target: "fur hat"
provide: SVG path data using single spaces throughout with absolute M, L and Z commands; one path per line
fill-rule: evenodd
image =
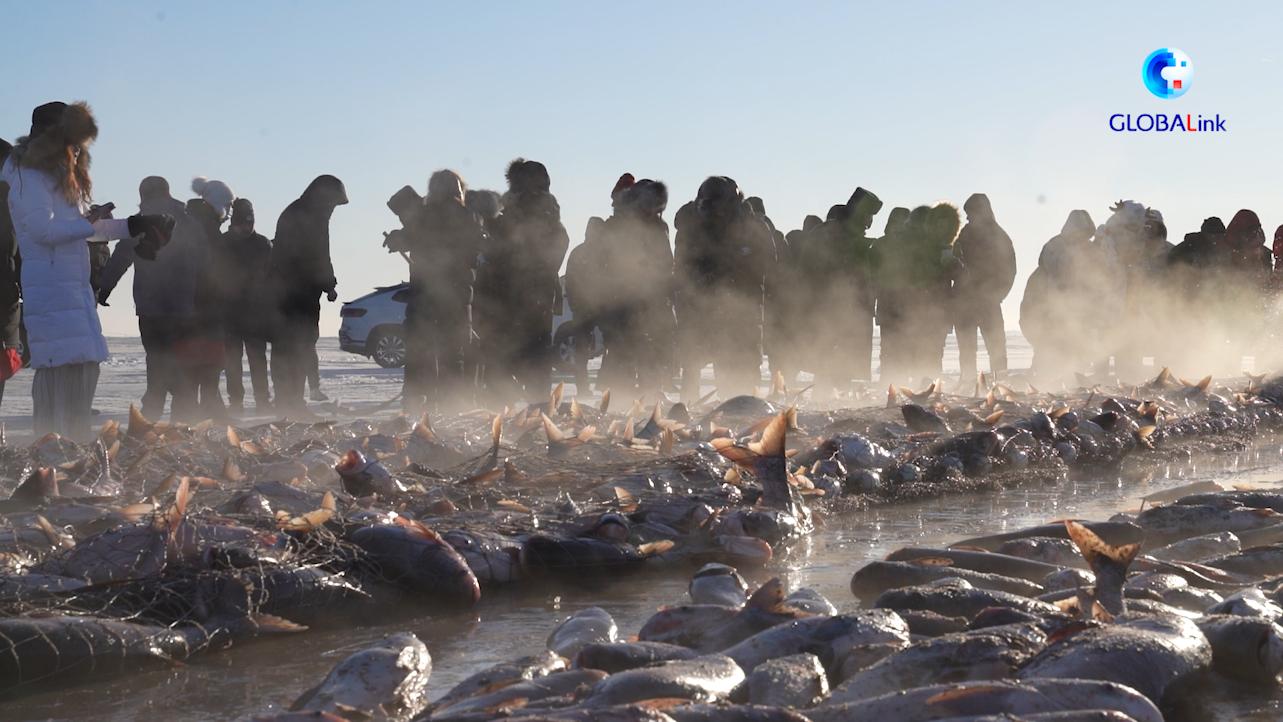
M 204 177 L 197 177 L 192 180 L 191 188 L 194 192 L 208 203 L 218 213 L 220 218 L 226 217 L 236 196 L 232 190 L 226 183 L 216 180 L 210 180 Z
M 50 174 L 57 180 L 57 186 L 69 203 L 89 203 L 92 193 L 92 183 L 89 175 L 90 157 L 86 147 L 98 136 L 98 128 L 90 107 L 82 100 L 69 105 L 58 102 L 42 105 L 33 111 L 33 133 L 20 139 L 12 152 L 14 163 Z M 74 148 L 80 149 L 75 153 L 70 152 Z

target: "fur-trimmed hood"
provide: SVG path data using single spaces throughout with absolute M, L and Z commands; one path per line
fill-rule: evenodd
M 91 191 L 89 175 L 90 157 L 86 147 L 98 137 L 98 127 L 91 109 L 85 101 L 79 101 L 66 106 L 58 121 L 36 135 L 21 137 L 12 152 L 13 162 L 20 167 L 42 171 L 56 179 L 58 188 L 72 205 L 89 202 Z M 78 155 L 70 150 L 76 147 L 81 149 Z

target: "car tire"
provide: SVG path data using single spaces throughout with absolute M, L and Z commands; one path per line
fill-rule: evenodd
M 384 368 L 401 368 L 405 366 L 407 352 L 405 339 L 400 328 L 386 328 L 377 330 L 366 344 L 370 357 L 380 366 Z

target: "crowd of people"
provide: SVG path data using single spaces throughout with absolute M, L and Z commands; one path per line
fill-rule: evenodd
M 385 235 L 385 247 L 409 262 L 403 406 L 407 413 L 546 399 L 555 364 L 553 319 L 567 303 L 575 320 L 557 332 L 579 344 L 575 381 L 586 391 L 590 339 L 599 337 L 605 352 L 596 385 L 641 396 L 679 389 L 684 400 L 697 397 L 708 364 L 723 395 L 757 391 L 765 354 L 772 377 L 791 382 L 803 371 L 813 375 L 819 394 L 841 395 L 874 376 L 876 327 L 878 379 L 897 383 L 940 376 L 947 335 L 956 333 L 962 382 L 976 375 L 979 336 L 995 375 L 1008 370 L 1003 303 L 1016 280 L 1016 250 L 985 195 L 976 193 L 959 208 L 949 203 L 890 209 L 880 237 L 870 233 L 884 203 L 864 187 L 788 234 L 776 228 L 760 197 L 746 197 L 734 179 L 712 175 L 674 215 L 674 232 L 663 218 L 670 201 L 665 183 L 624 173 L 610 192 L 611 215 L 592 218 L 573 252 L 545 165 L 519 158 L 506 169 L 507 192 L 470 189 L 454 170 L 432 173 L 425 196 L 405 186 L 386 203 L 402 226 Z M 253 205 L 221 181 L 196 178 L 190 200 L 178 201 L 164 177 L 142 179 L 138 214 L 116 220 L 113 205 L 93 205 L 88 153 L 98 127 L 87 104 L 54 102 L 35 108 L 29 134 L 0 148 L 0 385 L 22 365 L 33 366 L 34 430 L 82 438 L 88 431 L 100 365 L 108 355 L 95 306 L 107 305 L 127 269 L 134 268 L 132 294 L 148 368 L 142 413 L 186 421 L 240 414 L 244 409 L 243 362 L 248 364 L 256 411 L 306 418 L 306 387 L 320 398 L 316 350 L 322 297 L 337 299 L 329 236 L 330 216 L 349 199 L 339 178 L 320 175 L 280 214 L 272 240 L 257 232 Z M 1177 245 L 1170 244 L 1161 214 L 1132 201 L 1119 201 L 1101 227 L 1078 209 L 1044 248 L 1022 298 L 1020 324 L 1034 351 L 1034 372 L 1050 376 L 1088 369 L 1123 375 L 1135 372 L 1141 360 L 1187 354 L 1191 329 L 1232 368 L 1254 341 L 1274 263 L 1259 218 L 1240 210 L 1227 226 L 1213 217 Z M 1274 254 L 1283 254 L 1283 227 L 1275 237 Z

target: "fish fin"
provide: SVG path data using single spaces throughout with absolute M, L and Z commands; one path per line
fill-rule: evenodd
M 560 408 L 564 392 L 565 386 L 564 382 L 559 382 L 553 388 L 550 395 L 550 404 L 548 412 L 551 415 L 556 414 Z
M 181 477 L 175 493 L 175 500 L 173 505 L 165 516 L 171 535 L 175 535 L 186 514 L 191 494 L 191 477 Z
M 984 424 L 991 427 L 995 426 L 1003 417 L 1005 414 L 1005 410 L 1000 409 L 984 418 Z
M 664 429 L 660 435 L 658 449 L 659 453 L 664 456 L 671 456 L 675 445 L 675 436 L 671 429 Z
M 405 528 L 415 535 L 423 539 L 440 543 L 445 543 L 437 532 L 427 526 L 419 521 L 400 516 L 394 518 L 394 523 Z
M 747 600 L 746 607 L 769 611 L 777 608 L 784 603 L 786 596 L 783 583 L 778 577 L 774 577 L 761 585 Z
M 727 483 L 738 486 L 742 483 L 743 478 L 738 465 L 731 465 L 724 474 L 724 481 Z
M 225 458 L 225 460 L 222 471 L 222 476 L 224 480 L 233 483 L 239 483 L 246 478 L 234 460 L 230 456 Z
M 897 393 L 894 384 L 889 384 L 887 389 L 886 404 L 886 408 L 895 408 L 897 405 Z
M 503 426 L 503 414 L 496 414 L 492 422 L 491 431 L 492 451 L 495 452 L 499 449 Z
M 746 447 L 736 444 L 733 439 L 726 437 L 720 437 L 710 440 L 710 445 L 721 455 L 737 465 L 750 466 L 759 458 L 759 454 Z
M 35 505 L 46 499 L 53 498 L 60 496 L 56 472 L 50 467 L 41 467 L 34 470 L 14 491 L 10 496 L 11 500 L 26 502 Z
M 143 437 L 148 432 L 153 430 L 156 425 L 145 417 L 142 414 L 135 405 L 131 404 L 129 411 L 129 423 L 127 429 L 127 435 L 131 437 Z
M 637 547 L 639 553 L 644 557 L 653 556 L 667 552 L 676 546 L 675 542 L 668 540 L 661 540 L 653 542 L 646 543 Z
M 1108 544 L 1095 533 L 1081 523 L 1067 519 L 1064 523 L 1069 536 L 1076 546 L 1091 570 L 1099 575 L 1099 568 L 1116 567 L 1121 572 L 1120 576 L 1125 577 L 1127 569 L 1139 553 L 1141 544 L 1137 543 L 1122 545 L 1116 547 Z
M 524 514 L 528 514 L 533 513 L 531 509 L 523 504 L 514 500 L 508 499 L 503 499 L 496 502 L 495 506 L 501 509 Z
M 738 435 L 741 437 L 752 437 L 764 431 L 774 420 L 775 416 L 769 416 L 755 422 Z
M 985 397 L 984 404 L 985 408 L 993 409 L 997 403 L 997 398 L 994 389 L 991 388 Z
M 567 438 L 565 433 L 557 426 L 547 414 L 541 413 L 541 418 L 544 430 L 550 444 L 564 442 Z
M 1071 410 L 1069 406 L 1065 405 L 1061 405 L 1048 412 L 1048 416 L 1055 420 L 1059 420 L 1063 416 Z
M 768 457 L 784 457 L 788 424 L 789 411 L 785 411 L 775 416 L 762 432 L 761 445 L 761 455 Z
M 306 631 L 309 627 L 298 624 L 278 616 L 269 614 L 259 613 L 251 616 L 250 618 L 257 628 L 260 633 L 290 633 Z
M 659 426 L 662 420 L 661 409 L 661 402 L 657 401 L 653 408 L 650 418 L 650 421 L 657 426 Z
M 1196 384 L 1196 388 L 1201 392 L 1205 392 L 1209 388 L 1213 378 L 1212 375 L 1207 375 Z
M 596 431 L 596 427 L 591 425 L 585 427 L 577 434 L 576 438 L 583 443 L 588 443 L 593 437 Z
M 60 536 L 50 522 L 43 515 L 37 514 L 35 520 L 37 526 L 46 537 L 50 543 L 56 545 L 60 543 Z
M 229 446 L 234 449 L 240 449 L 241 444 L 241 440 L 237 431 L 233 426 L 228 425 L 226 431 L 226 439 Z
M 993 685 L 978 684 L 949 689 L 936 694 L 926 699 L 925 704 L 930 706 L 939 705 L 945 705 L 979 696 L 987 695 L 992 692 L 1003 692 L 1009 688 Z
M 909 563 L 916 565 L 937 567 L 954 566 L 953 560 L 945 557 L 922 557 L 911 560 Z
M 569 411 L 572 421 L 582 421 L 584 417 L 582 409 L 577 400 L 577 398 L 572 398 Z
M 321 527 L 333 517 L 336 511 L 336 506 L 333 494 L 327 491 L 323 497 L 319 508 L 296 517 L 287 520 L 281 525 L 283 530 L 308 532 L 313 531 Z
M 623 426 L 620 438 L 627 443 L 631 443 L 635 435 L 635 424 L 632 417 L 629 416 Z
M 598 410 L 600 414 L 607 414 L 609 409 L 611 398 L 611 391 L 609 388 L 603 391 L 601 401 Z

